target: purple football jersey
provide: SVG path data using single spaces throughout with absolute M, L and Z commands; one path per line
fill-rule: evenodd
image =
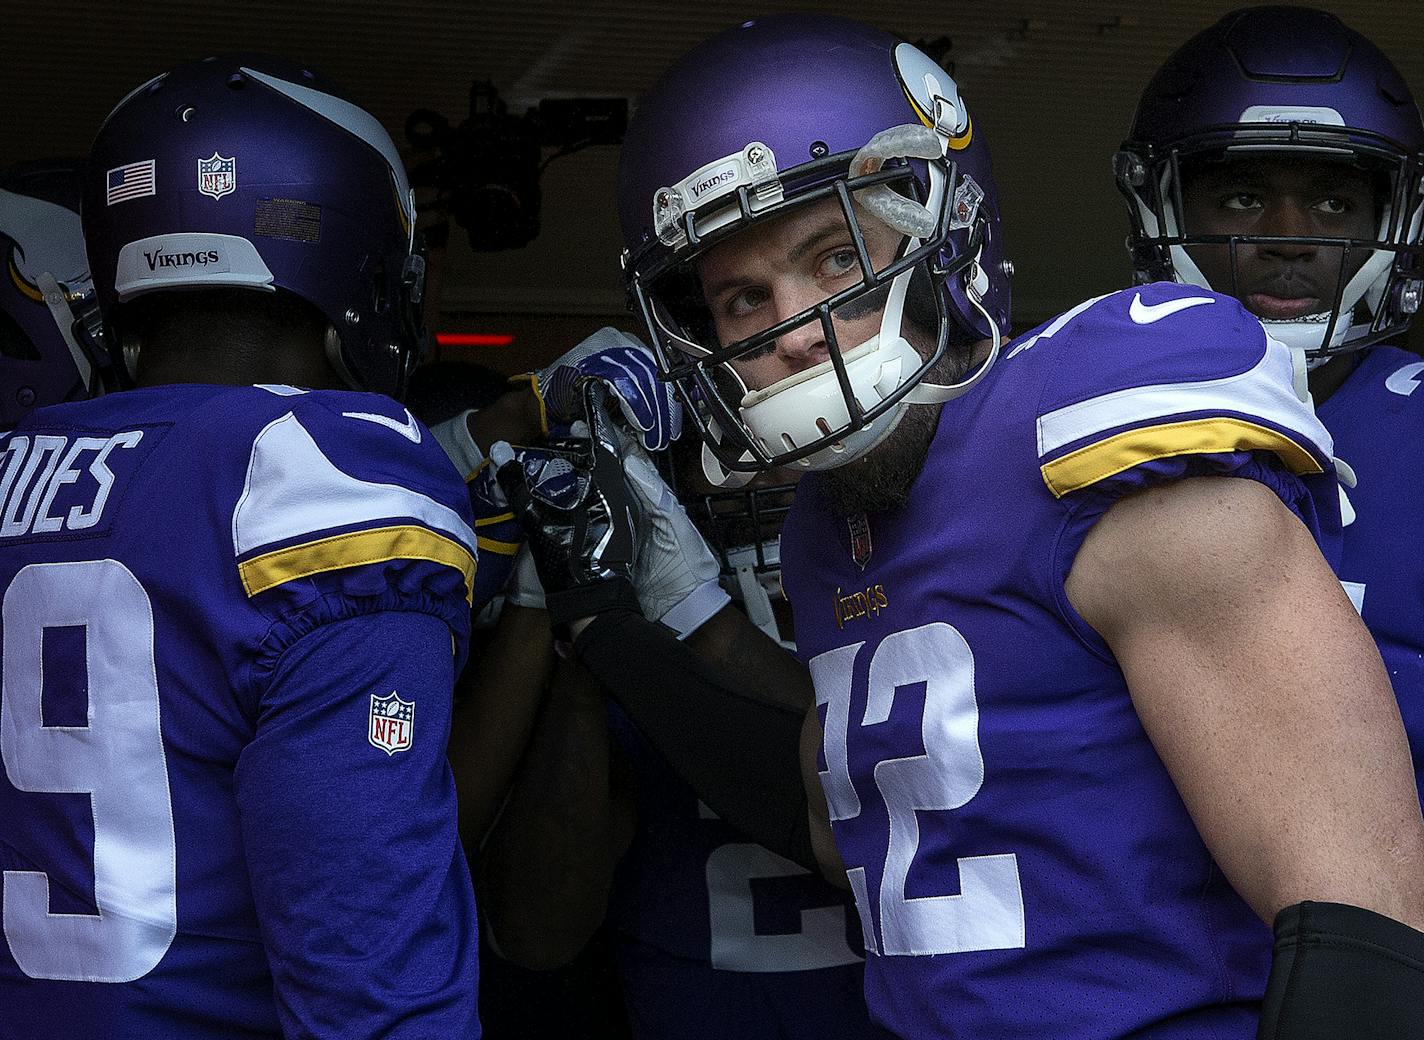
M 0 441 L 0 574 L 4 683 L 0 701 L 3 941 L 0 945 L 0 1036 L 33 1040 L 72 1038 L 476 1037 L 477 953 L 473 894 L 456 832 L 453 784 L 445 758 L 453 677 L 466 654 L 476 550 L 467 496 L 439 446 L 401 407 L 377 395 L 271 387 L 166 386 L 36 411 Z
M 824 728 L 821 778 L 864 930 L 867 999 L 874 1018 L 901 1037 L 1052 1037 L 1056 1040 L 1249 1040 L 1270 962 L 1270 932 L 1222 878 L 1136 715 L 1124 679 L 1104 641 L 1071 609 L 1063 584 L 1085 534 L 1120 495 L 1190 475 L 1222 474 L 1263 482 L 1320 537 L 1338 534 L 1339 504 L 1328 435 L 1296 391 L 1296 362 L 1236 301 L 1193 288 L 1158 283 L 1092 300 L 1012 344 L 979 389 L 944 406 L 926 463 L 904 508 L 849 521 L 836 515 L 821 477 L 803 479 L 782 537 L 783 580 L 794 611 L 798 651 L 811 666 Z
M 1356 517 L 1344 529 L 1339 575 L 1375 639 L 1393 685 L 1410 742 L 1418 780 L 1424 785 L 1424 561 L 1420 555 L 1420 529 L 1424 519 L 1424 498 L 1418 476 L 1424 472 L 1424 392 L 1420 392 L 1424 363 L 1417 354 L 1383 345 L 1370 350 L 1334 394 L 1319 406 L 1318 413 L 1334 438 L 1336 455 L 1353 469 L 1359 483 L 1347 493 Z
M 633 1035 L 638 1040 L 724 1040 L 875 1040 L 886 1035 L 870 1022 L 863 994 L 863 960 L 855 912 L 848 895 L 800 866 L 744 838 L 705 807 L 616 707 L 610 706 L 610 725 L 636 776 L 638 830 L 616 873 L 609 918 L 616 930 L 618 967 Z

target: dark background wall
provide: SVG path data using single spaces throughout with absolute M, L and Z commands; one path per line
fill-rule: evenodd
M 381 118 L 401 145 L 405 118 L 414 109 L 429 106 L 457 122 L 465 116 L 470 81 L 492 79 L 515 112 L 548 97 L 638 96 L 673 58 L 704 37 L 755 14 L 783 10 L 817 10 L 865 18 L 910 39 L 949 36 L 956 78 L 994 154 L 1010 252 L 1016 264 L 1015 324 L 1031 325 L 1085 298 L 1125 283 L 1124 216 L 1108 165 L 1131 117 L 1137 93 L 1156 66 L 1190 35 L 1241 4 L 1226 0 L 1027 0 L 851 3 L 847 0 L 749 5 L 710 0 L 695 5 L 654 0 L 482 0 L 478 4 L 428 0 L 206 0 L 202 2 L 77 0 L 8 5 L 0 32 L 0 163 L 84 151 L 103 116 L 128 90 L 177 61 L 216 52 L 265 51 L 304 61 L 326 72 Z M 611 205 L 617 148 L 595 147 L 552 163 L 544 176 L 543 234 L 530 245 L 514 252 L 475 254 L 456 228 L 443 264 L 439 328 L 514 333 L 512 347 L 478 349 L 471 355 L 508 371 L 549 356 L 601 323 L 627 324 L 618 272 L 619 238 Z M 1332 0 L 1319 4 L 1380 43 L 1418 92 L 1424 91 L 1424 4 L 1417 0 Z

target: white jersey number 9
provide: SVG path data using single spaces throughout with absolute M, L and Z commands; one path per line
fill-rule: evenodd
M 117 560 L 29 565 L 16 574 L 3 598 L 3 683 L 0 687 L 0 757 L 11 785 L 26 792 L 89 794 L 92 807 L 95 915 L 50 913 L 50 877 L 42 871 L 6 870 L 3 876 L 3 932 L 20 970 L 32 978 L 116 983 L 136 980 L 156 967 L 176 935 L 176 868 L 172 804 L 160 727 L 152 608 L 148 595 L 133 574 Z M 88 681 L 88 726 L 45 726 L 41 718 L 43 630 L 60 627 L 83 627 Z

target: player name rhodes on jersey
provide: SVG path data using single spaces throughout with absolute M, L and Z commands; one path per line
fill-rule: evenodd
M 86 530 L 99 524 L 115 483 L 115 476 L 108 464 L 113 452 L 136 447 L 144 436 L 141 430 L 131 430 L 104 437 L 71 437 L 56 435 L 16 435 L 0 443 L 0 539 L 38 534 Z

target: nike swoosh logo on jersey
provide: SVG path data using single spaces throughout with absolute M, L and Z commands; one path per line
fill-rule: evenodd
M 342 416 L 370 422 L 387 427 L 414 443 L 419 444 L 423 438 L 414 416 L 406 409 L 406 422 L 402 423 L 390 417 L 376 413 L 343 412 Z
M 1129 310 L 1129 316 L 1134 323 L 1141 325 L 1151 324 L 1161 320 L 1179 311 L 1205 304 L 1211 304 L 1216 302 L 1214 298 L 1202 297 L 1190 297 L 1174 299 L 1153 305 L 1144 305 L 1139 294 L 1135 294 Z

